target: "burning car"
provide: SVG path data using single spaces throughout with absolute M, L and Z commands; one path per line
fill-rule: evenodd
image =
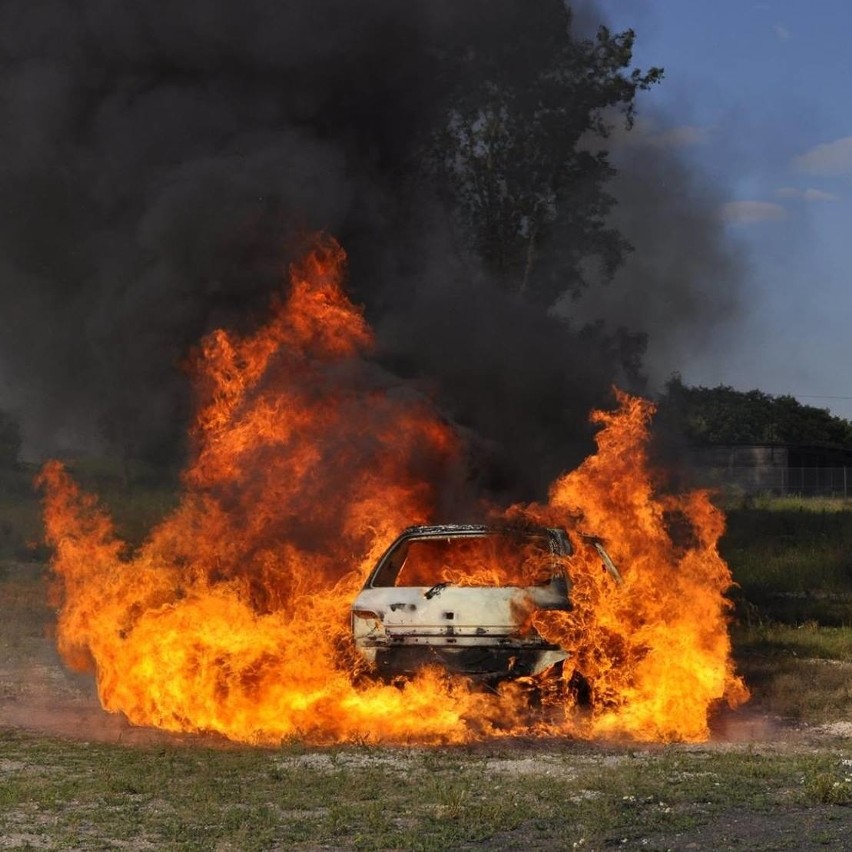
M 570 581 L 566 568 L 574 547 L 565 530 L 554 528 L 504 528 L 480 525 L 413 526 L 405 530 L 381 557 L 352 606 L 351 625 L 356 651 L 383 678 L 412 674 L 423 666 L 434 662 L 451 672 L 467 675 L 491 683 L 536 674 L 565 661 L 569 652 L 544 640 L 531 625 L 531 614 L 541 610 L 571 610 Z M 598 539 L 583 537 L 600 552 L 605 567 L 618 580 L 618 572 Z

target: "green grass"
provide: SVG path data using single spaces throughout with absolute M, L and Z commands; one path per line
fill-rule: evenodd
M 776 512 L 799 511 L 810 513 L 839 512 L 852 512 L 852 498 L 843 498 L 827 496 L 779 495 L 766 493 L 755 495 L 747 495 L 735 500 L 727 500 L 725 507 L 726 511 L 744 508 L 763 509 Z
M 852 511 L 845 502 L 817 498 L 812 502 L 799 498 L 778 498 L 775 502 L 763 497 L 761 504 L 729 509 L 727 513 L 727 529 L 719 547 L 730 566 L 737 585 L 732 595 L 737 604 L 740 620 L 750 623 L 773 622 L 800 624 L 811 621 L 830 626 L 852 626 Z
M 138 547 L 150 530 L 178 503 L 179 489 L 175 478 L 136 465 L 130 486 L 117 465 L 84 460 L 68 464 L 69 470 L 84 490 L 96 495 L 112 517 L 118 535 L 132 547 Z M 44 543 L 40 498 L 35 489 L 34 480 L 38 472 L 37 466 L 27 465 L 13 471 L 0 471 L 0 559 L 24 561 L 45 561 L 50 555 Z
M 797 626 L 775 623 L 758 624 L 745 629 L 736 625 L 733 631 L 733 639 L 738 648 L 745 652 L 769 657 L 788 656 L 810 659 L 848 661 L 852 661 L 852 629 L 840 627 L 822 627 L 817 622 L 811 621 Z
M 763 497 L 727 511 L 727 531 L 720 547 L 730 566 L 737 585 L 731 594 L 736 606 L 732 636 L 737 665 L 752 690 L 752 708 L 811 725 L 852 718 L 852 522 L 852 505 L 842 500 Z
M 126 466 L 114 461 L 91 458 L 85 458 L 68 463 L 68 470 L 83 490 L 96 495 L 114 522 L 117 533 L 132 549 L 140 545 L 151 529 L 177 505 L 179 497 L 179 482 L 174 474 L 157 470 L 139 461 L 129 462 Z
M 40 510 L 32 482 L 35 471 L 27 467 L 19 470 L 0 470 L 0 559 L 32 560 L 47 557 L 41 544 L 43 533 Z
M 376 849 L 519 848 L 598 848 L 609 845 L 678 845 L 678 838 L 701 838 L 706 830 L 718 837 L 716 823 L 732 809 L 783 821 L 788 815 L 819 814 L 831 835 L 834 816 L 841 826 L 852 800 L 852 750 L 832 749 L 808 754 L 684 747 L 638 749 L 563 742 L 544 751 L 540 744 L 500 744 L 486 748 L 411 750 L 354 747 L 307 751 L 297 743 L 275 750 L 173 746 L 129 747 L 71 742 L 0 730 L 0 836 L 25 835 L 26 842 L 64 848 L 108 848 L 135 843 L 135 848 L 225 849 L 314 848 Z
M 852 627 L 824 627 L 812 621 L 798 626 L 776 623 L 762 623 L 747 627 L 736 624 L 731 632 L 738 670 L 745 678 L 752 692 L 751 707 L 788 719 L 812 725 L 852 719 Z
M 743 675 L 752 694 L 748 709 L 770 714 L 787 721 L 811 726 L 848 721 L 852 716 L 852 667 L 847 663 L 814 659 L 801 659 L 789 656 L 765 656 L 747 653 L 735 648 L 738 672 Z
M 720 547 L 730 566 L 737 585 L 731 594 L 736 606 L 732 637 L 737 665 L 752 690 L 752 707 L 809 725 L 852 718 L 852 520 L 850 504 L 841 500 L 763 497 L 727 511 L 727 531 Z
M 143 542 L 150 530 L 166 516 L 178 504 L 178 493 L 176 489 L 167 487 L 143 490 L 136 489 L 128 491 L 118 487 L 99 492 L 99 498 L 107 509 L 115 525 L 116 532 L 122 540 L 133 548 L 137 547 Z

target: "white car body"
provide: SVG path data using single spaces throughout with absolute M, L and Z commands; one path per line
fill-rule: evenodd
M 352 630 L 356 651 L 380 675 L 387 678 L 411 674 L 422 666 L 435 663 L 450 671 L 492 682 L 536 674 L 568 658 L 566 650 L 546 642 L 529 624 L 529 616 L 536 610 L 570 610 L 570 583 L 564 566 L 573 549 L 565 530 L 545 528 L 522 530 L 474 525 L 415 526 L 404 531 L 378 562 L 352 606 Z M 466 580 L 464 551 L 487 548 L 511 559 L 516 541 L 519 553 L 534 551 L 539 573 L 537 582 L 526 585 L 462 585 Z M 454 583 L 433 575 L 431 584 L 393 585 L 401 578 L 417 549 L 437 551 L 445 561 L 444 576 L 450 571 L 456 579 Z M 449 564 L 458 558 L 463 564 Z

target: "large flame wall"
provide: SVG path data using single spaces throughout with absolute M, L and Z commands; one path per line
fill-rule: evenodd
M 459 440 L 422 397 L 397 384 L 368 360 L 373 338 L 361 312 L 348 301 L 342 289 L 345 254 L 335 241 L 324 236 L 291 275 L 289 294 L 274 305 L 269 323 L 245 338 L 220 330 L 206 337 L 192 359 L 199 410 L 180 506 L 153 531 L 138 552 L 128 553 L 96 499 L 81 492 L 61 465 L 51 461 L 42 471 L 45 522 L 60 603 L 57 634 L 60 651 L 70 666 L 94 669 L 102 705 L 136 723 L 178 731 L 215 731 L 238 741 L 271 743 L 292 736 L 323 742 L 353 738 L 397 742 L 453 742 L 514 733 L 597 735 L 615 733 L 646 739 L 701 739 L 707 736 L 708 711 L 723 698 L 734 704 L 747 696 L 732 670 L 726 622 L 729 571 L 715 549 L 724 521 L 702 493 L 660 499 L 652 489 L 645 450 L 650 404 L 621 395 L 616 413 L 599 413 L 598 453 L 553 485 L 548 505 L 516 506 L 495 516 L 589 530 L 603 536 L 625 579 L 618 587 L 589 548 L 572 560 L 575 611 L 536 615 L 539 632 L 564 646 L 591 687 L 591 711 L 575 714 L 570 691 L 544 714 L 529 710 L 526 690 L 512 685 L 493 695 L 472 690 L 467 682 L 431 670 L 402 686 L 379 685 L 361 676 L 348 635 L 348 607 L 376 556 L 403 527 L 433 518 L 439 482 L 452 481 L 460 456 Z M 672 516 L 691 531 L 684 542 L 671 540 Z

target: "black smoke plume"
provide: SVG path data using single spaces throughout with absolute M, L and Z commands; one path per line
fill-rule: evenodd
M 454 58 L 512 37 L 530 4 L 516 0 L 425 0 L 403 4 L 395 0 L 245 0 L 237 5 L 220 0 L 130 3 L 110 0 L 4 0 L 0 9 L 0 405 L 19 413 L 30 454 L 92 446 L 163 461 L 179 455 L 190 404 L 180 365 L 194 342 L 213 327 L 249 328 L 259 320 L 306 233 L 323 228 L 336 236 L 349 253 L 351 291 L 375 327 L 383 366 L 432 395 L 446 415 L 477 436 L 479 475 L 491 489 L 530 495 L 589 448 L 588 409 L 608 402 L 612 382 L 642 390 L 643 378 L 635 337 L 616 328 L 624 323 L 660 342 L 682 340 L 702 311 L 659 312 L 658 298 L 703 304 L 708 268 L 715 272 L 725 254 L 718 232 L 702 229 L 710 267 L 683 246 L 693 265 L 634 303 L 637 313 L 606 327 L 607 299 L 581 325 L 549 310 L 494 287 L 483 267 L 460 244 L 450 213 L 424 174 L 421 151 L 445 113 L 448 97 L 466 83 Z M 649 196 L 626 176 L 619 215 L 624 222 L 639 216 Z M 671 209 L 661 198 L 682 197 L 683 174 L 668 174 L 669 184 L 652 186 L 658 209 Z M 635 255 L 680 251 L 653 234 L 635 242 Z M 586 7 L 574 25 L 592 30 L 596 16 Z M 633 292 L 649 286 L 639 273 L 630 280 Z

